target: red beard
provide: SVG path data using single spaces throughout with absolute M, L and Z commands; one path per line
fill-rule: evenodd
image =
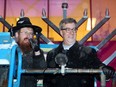
M 28 38 L 25 38 L 25 39 L 21 41 L 20 39 L 18 43 L 23 53 L 26 53 L 31 51 L 32 49 L 32 48 Z M 25 40 L 28 40 L 28 41 L 25 42 Z

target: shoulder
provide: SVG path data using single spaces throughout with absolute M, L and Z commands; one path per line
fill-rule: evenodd
M 79 46 L 81 47 L 80 50 L 80 57 L 83 58 L 81 57 L 85 58 L 92 57 L 97 57 L 97 53 L 96 50 L 88 46 Z
M 95 49 L 88 46 L 81 46 L 82 51 L 83 51 L 88 54 L 95 53 L 96 53 L 96 50 Z
M 49 57 L 50 55 L 50 57 L 55 55 L 57 52 L 57 48 L 54 48 L 47 53 L 47 57 Z
M 59 46 L 58 46 L 55 48 L 54 48 L 47 53 L 58 53 L 62 48 L 62 44 L 60 42 Z
M 51 50 L 46 54 L 53 54 L 55 52 L 56 48 L 54 48 Z

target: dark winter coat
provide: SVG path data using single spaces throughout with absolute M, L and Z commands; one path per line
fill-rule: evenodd
M 22 59 L 22 68 L 25 69 L 39 69 L 46 68 L 46 63 L 44 57 L 43 52 L 41 49 L 41 54 L 39 56 L 35 56 L 33 53 L 33 51 L 32 51 L 28 53 L 24 53 Z M 43 79 L 43 76 L 42 76 L 35 74 L 22 74 L 21 76 L 20 87 L 37 87 L 37 79 Z
M 82 46 L 77 43 L 79 42 L 76 42 L 70 49 L 66 51 L 66 56 L 68 57 L 68 61 L 66 65 L 66 67 L 70 68 L 87 69 L 99 69 L 99 67 L 103 65 L 101 61 L 97 58 L 97 54 L 95 50 L 89 47 Z M 66 74 L 63 76 L 60 74 L 54 74 L 56 75 L 50 74 L 46 75 L 44 81 L 44 87 L 94 87 L 94 79 L 95 75 L 93 74 L 88 74 L 84 73 L 78 74 L 80 73 L 76 74 L 78 73 L 74 74 Z M 62 42 L 58 47 L 54 49 L 49 52 L 48 51 L 47 60 L 47 67 L 50 68 L 60 68 L 59 65 L 55 63 L 55 58 L 57 54 L 61 53 L 65 53 L 65 50 L 63 49 Z

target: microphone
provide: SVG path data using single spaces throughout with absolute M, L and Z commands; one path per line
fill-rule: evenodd
M 34 49 L 35 45 L 33 39 L 31 38 L 30 37 L 29 41 L 31 45 L 32 49 Z
M 33 50 L 40 50 L 38 49 L 36 48 L 40 48 L 39 47 L 36 41 L 31 38 L 30 37 L 29 41 Z
M 60 53 L 55 57 L 55 61 L 61 68 L 61 74 L 64 75 L 65 73 L 65 68 L 66 64 L 68 61 L 68 59 L 66 55 L 62 53 Z

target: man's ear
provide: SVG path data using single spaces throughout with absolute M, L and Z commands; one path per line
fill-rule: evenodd
M 18 32 L 16 32 L 14 37 L 16 41 L 17 43 L 18 41 L 18 35 L 19 37 Z
M 63 33 L 60 29 L 60 35 L 63 36 Z
M 15 35 L 16 39 L 18 36 L 18 32 L 16 32 Z

